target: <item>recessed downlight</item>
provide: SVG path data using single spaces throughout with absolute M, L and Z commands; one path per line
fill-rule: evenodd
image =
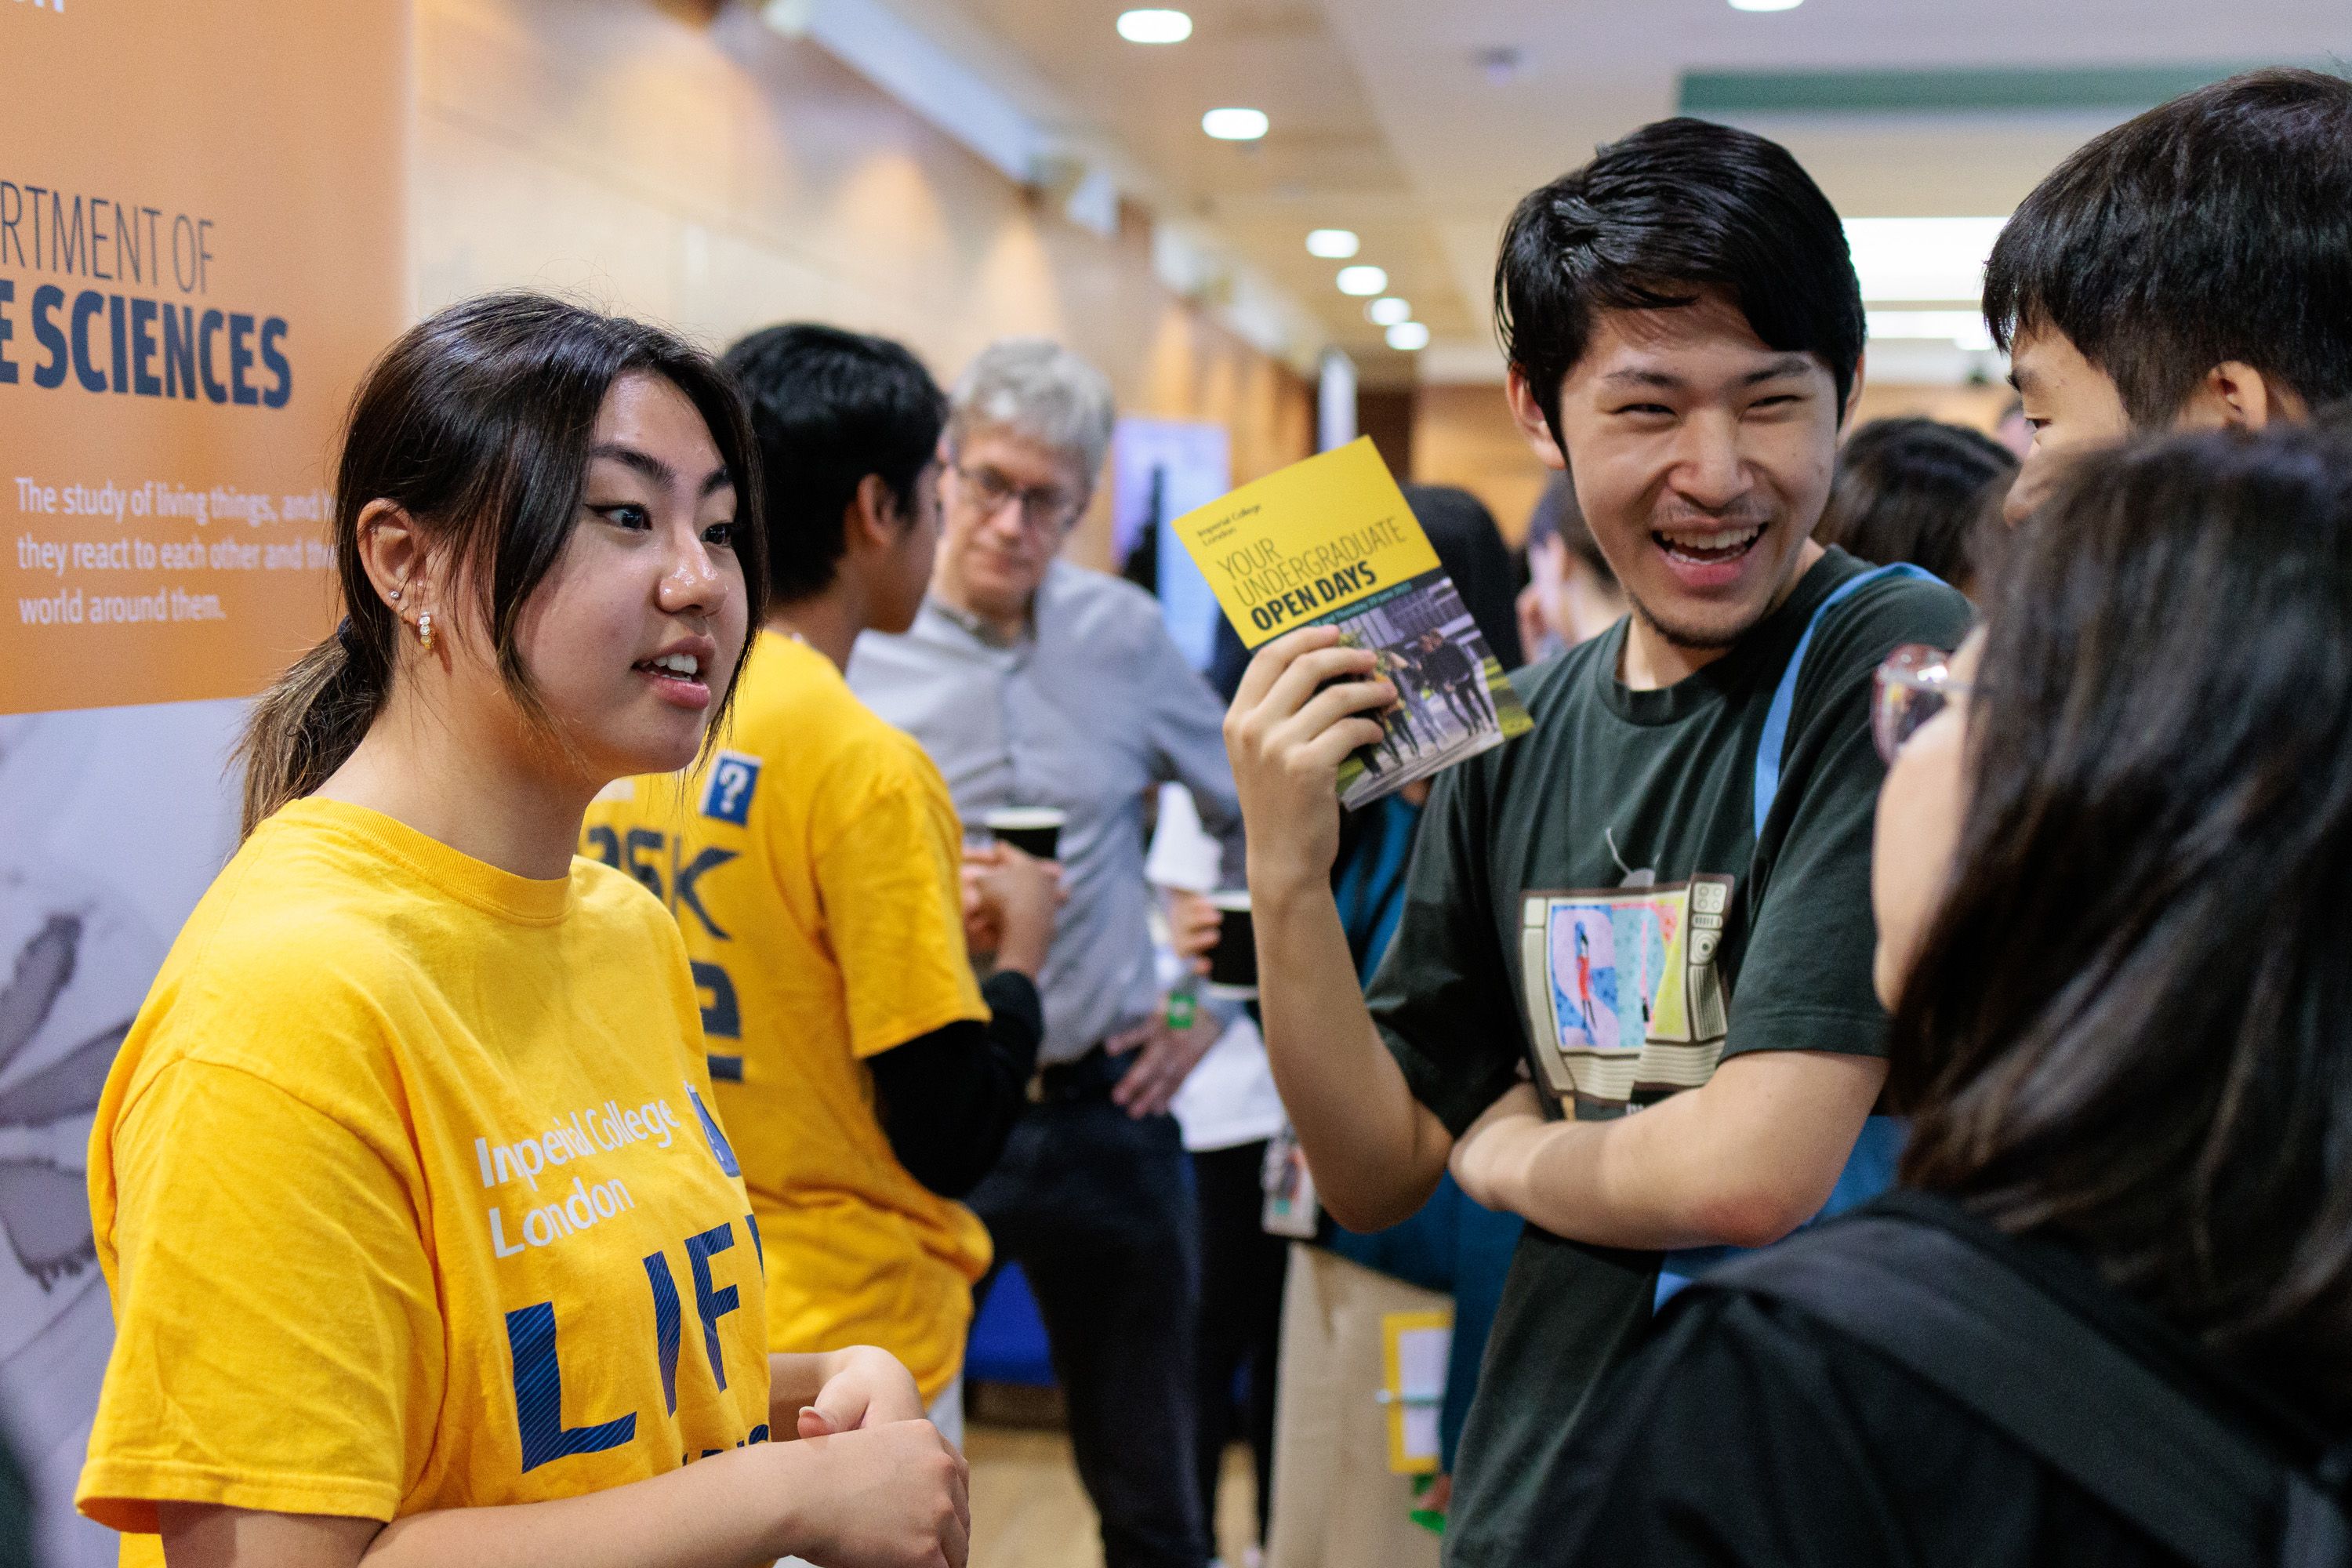
M 1404 352 L 1417 352 L 1425 348 L 1430 341 L 1430 331 L 1425 324 L 1412 321 L 1406 321 L 1389 327 L 1385 334 L 1385 341 L 1391 349 Z
M 1181 10 L 1163 8 L 1141 8 L 1125 11 L 1117 18 L 1117 30 L 1122 38 L 1137 44 L 1160 45 L 1181 43 L 1189 38 L 1193 31 L 1192 17 Z
M 1728 0 L 1733 9 L 1748 12 L 1778 12 L 1795 9 L 1803 0 Z
M 1398 325 L 1410 320 L 1412 316 L 1412 310 L 1408 301 L 1399 297 L 1391 296 L 1374 300 L 1366 307 L 1365 315 L 1370 321 L 1385 328 Z
M 1262 139 L 1269 129 L 1268 116 L 1260 110 L 1243 107 L 1222 107 L 1208 110 L 1202 119 L 1202 130 L 1213 139 L 1234 142 L 1248 142 Z
M 1334 228 L 1318 228 L 1309 232 L 1306 240 L 1306 247 L 1310 255 L 1323 259 L 1348 259 L 1357 255 L 1360 247 L 1360 237 L 1354 231 Z
M 1356 265 L 1341 268 L 1337 275 L 1337 286 L 1342 293 L 1353 296 L 1369 297 L 1381 294 L 1387 288 L 1387 274 L 1378 266 Z

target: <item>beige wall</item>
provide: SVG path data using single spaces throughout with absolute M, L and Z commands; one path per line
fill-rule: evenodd
M 1312 395 L 1307 383 L 1162 288 L 1153 278 L 1142 224 L 1106 240 L 1042 211 L 1030 195 L 817 48 L 772 33 L 743 5 L 724 6 L 714 20 L 679 0 L 417 0 L 419 106 L 412 235 L 420 310 L 488 289 L 520 284 L 555 289 L 680 326 L 717 346 L 749 328 L 784 319 L 815 319 L 902 338 L 947 381 L 985 343 L 1006 333 L 1047 333 L 1069 342 L 1111 375 L 1125 412 L 1221 422 L 1231 429 L 1236 480 L 1250 479 L 1312 449 Z M 1106 509 L 1098 503 L 1072 550 L 1098 564 L 1107 552 Z
M 1528 450 L 1512 421 L 1500 385 L 1423 385 L 1415 393 L 1411 443 L 1412 481 L 1459 485 L 1479 496 L 1493 511 L 1507 540 L 1518 542 L 1548 472 Z M 1866 383 L 1853 418 L 1857 424 L 1882 417 L 1923 416 L 1990 431 L 2013 395 L 2006 385 L 1964 386 L 1879 385 Z
M 1523 537 L 1528 516 L 1549 472 L 1530 450 L 1512 420 L 1501 384 L 1431 384 L 1417 389 L 1412 445 L 1414 482 L 1457 485 L 1478 496 L 1493 512 L 1506 538 L 1515 543 Z

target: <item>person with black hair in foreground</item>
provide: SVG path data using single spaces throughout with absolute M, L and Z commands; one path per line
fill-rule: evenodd
M 1952 661 L 1890 660 L 1879 734 L 1895 756 L 1880 801 L 1874 867 L 1878 989 L 1893 1006 L 1891 1090 L 1915 1118 L 1900 1191 L 1858 1215 L 1703 1280 L 1670 1309 L 1659 1339 L 1612 1382 L 1543 1487 L 1555 1536 L 1528 1563 L 1895 1564 L 2339 1563 L 2281 1551 L 2289 1515 L 2320 1542 L 2352 1462 L 2352 1061 L 2344 1046 L 2352 945 L 2352 444 L 2341 431 L 2184 436 L 2088 458 L 2045 502 L 1991 605 L 1989 635 Z M 1909 1371 L 1906 1321 L 1939 1321 L 1946 1342 L 1993 1325 L 2001 1341 L 1951 1374 Z M 2122 1392 L 2144 1375 L 2216 1427 L 2135 1409 Z M 1822 1265 L 1863 1287 L 1862 1301 L 1807 1296 L 1789 1268 Z M 2027 1329 L 2008 1302 L 2021 1286 L 2055 1319 Z M 1916 1257 L 1909 1287 L 1869 1272 Z M 2112 1367 L 2068 1346 L 2084 1331 Z
M 707 774 L 639 779 L 590 811 L 586 851 L 625 863 L 670 902 L 704 987 L 711 1074 L 761 1229 L 771 1346 L 799 1352 L 863 1342 L 888 1348 L 912 1369 L 937 1426 L 961 1437 L 961 1373 L 972 1289 L 992 1257 L 986 1228 L 958 1199 L 992 1166 L 1022 1110 L 1044 1023 L 1034 980 L 1053 934 L 1058 893 L 1052 867 L 1000 846 L 975 879 L 987 895 L 995 970 L 979 984 L 966 950 L 960 820 L 938 769 L 912 737 L 883 721 L 852 693 L 842 673 L 861 631 L 904 632 L 920 605 L 939 540 L 937 471 L 946 399 L 919 361 L 896 342 L 796 323 L 755 331 L 729 351 L 726 362 L 747 393 L 765 479 L 771 608 L 748 656 L 727 748 Z
M 2119 441 L 2136 430 L 2263 426 L 2352 395 L 2352 80 L 2314 70 L 2276 68 L 2246 73 L 2178 98 L 2092 140 L 2041 183 L 2006 224 L 1989 259 L 1982 306 L 1996 342 L 2007 353 L 2033 442 L 2005 507 L 2012 524 L 2027 517 L 2071 456 Z
M 1450 1166 L 1470 1198 L 1527 1218 L 1460 1447 L 1446 1560 L 1460 1568 L 1518 1563 L 1553 1527 L 1537 1489 L 1598 1379 L 1645 1337 L 1663 1276 L 1700 1268 L 1698 1249 L 1770 1243 L 1820 1212 L 1864 1139 L 1849 1190 L 1884 1181 L 1893 1138 L 1864 1127 L 1884 1082 L 1884 1013 L 1871 990 L 1867 840 L 1881 768 L 1864 731 L 1871 670 L 1899 644 L 1957 645 L 1970 617 L 1960 595 L 1813 543 L 1864 349 L 1861 295 L 1837 214 L 1784 149 L 1741 130 L 1678 119 L 1643 128 L 1522 202 L 1507 230 L 1496 279 L 1514 414 L 1538 457 L 1572 475 L 1583 513 L 1634 608 L 1626 621 L 1522 680 L 1533 731 L 1441 776 L 1417 841 L 1396 936 L 1365 997 L 1328 879 L 1339 831 L 1332 799 L 1339 760 L 1380 733 L 1367 713 L 1394 700 L 1367 655 L 1313 627 L 1274 641 L 1254 659 L 1225 724 L 1245 813 L 1265 1035 L 1276 1078 L 1327 1209 L 1350 1228 L 1375 1228 L 1411 1215 Z M 1521 1070 L 1529 1056 L 1571 1116 L 1552 1121 Z
M 1999 442 L 1973 429 L 1918 417 L 1874 420 L 1855 430 L 1843 444 L 1831 497 L 1814 536 L 1821 543 L 1839 545 L 1863 561 L 1884 564 L 1903 561 L 1920 567 L 1973 598 L 2004 535 L 1999 511 L 2020 464 Z

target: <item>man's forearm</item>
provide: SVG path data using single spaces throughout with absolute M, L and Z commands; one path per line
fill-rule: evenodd
M 1637 1113 L 1601 1122 L 1519 1121 L 1492 1151 L 1478 1152 L 1476 1129 L 1465 1139 L 1473 1173 L 1464 1184 L 1478 1202 L 1509 1209 L 1555 1235 L 1602 1246 L 1659 1250 L 1711 1245 L 1764 1246 L 1812 1217 L 1829 1196 L 1885 1075 L 1883 1060 L 1811 1052 L 1765 1052 L 1732 1058 L 1706 1087 L 1680 1093 Z
M 1033 982 L 1017 972 L 998 971 L 981 987 L 992 1015 L 987 1021 L 959 1020 L 868 1058 L 879 1121 L 894 1154 L 917 1181 L 938 1195 L 961 1199 L 993 1168 L 1026 1104 L 1026 1093 L 1043 1029 L 1041 1003 Z
M 1414 1099 L 1398 1066 L 1382 1044 L 1365 1005 L 1344 929 L 1327 889 L 1310 888 L 1254 899 L 1263 1030 L 1278 1089 L 1307 1160 L 1322 1202 L 1342 1224 L 1359 1231 L 1378 1228 L 1409 1217 L 1436 1187 L 1451 1143 L 1441 1123 Z

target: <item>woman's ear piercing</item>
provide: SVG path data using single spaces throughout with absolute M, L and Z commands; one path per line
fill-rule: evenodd
M 428 611 L 421 614 L 417 625 L 417 636 L 422 647 L 428 652 L 433 650 L 436 640 L 432 624 L 432 614 Z
M 389 595 L 390 599 L 395 604 L 399 603 L 403 597 L 404 590 L 402 586 L 396 585 L 390 590 Z

